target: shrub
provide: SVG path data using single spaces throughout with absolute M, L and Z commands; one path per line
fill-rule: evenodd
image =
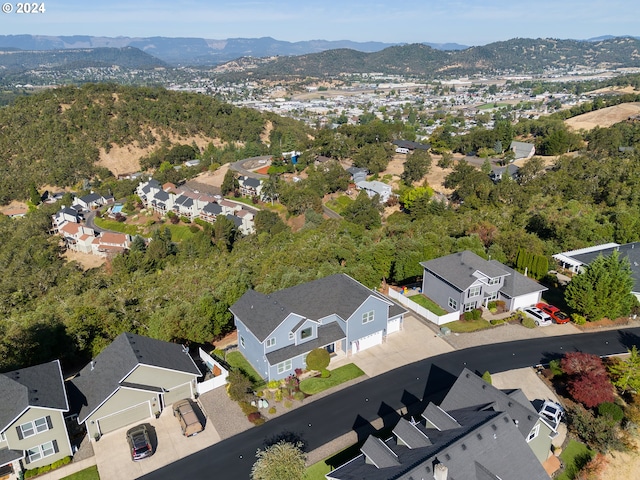
M 258 412 L 258 408 L 256 406 L 252 405 L 249 402 L 243 401 L 239 402 L 238 402 L 244 414 L 248 416 L 249 415 Z
M 268 382 L 267 387 L 270 389 L 275 389 L 279 388 L 280 384 L 280 381 L 278 380 L 272 380 Z
M 497 302 L 495 301 L 490 301 L 489 303 L 488 301 L 487 307 L 489 310 L 496 309 L 497 309 Z
M 198 233 L 200 230 L 197 225 L 190 225 L 189 230 L 193 233 Z
M 284 405 L 285 408 L 291 408 L 293 404 L 292 403 L 290 400 L 285 400 Z
M 561 361 L 561 365 L 563 372 L 569 376 L 567 388 L 570 394 L 576 401 L 581 403 L 588 408 L 592 408 L 604 402 L 613 402 L 614 398 L 614 388 L 608 376 L 601 358 L 596 355 L 588 354 L 580 352 L 572 352 L 565 354 Z
M 586 324 L 587 321 L 585 317 L 581 315 L 573 313 L 572 318 L 573 322 L 577 325 L 582 325 Z
M 605 452 L 611 449 L 621 449 L 623 446 L 618 436 L 618 429 L 612 427 L 608 419 L 601 417 L 596 417 L 589 411 L 579 405 L 567 410 L 567 419 L 570 429 L 592 448 L 600 452 Z
M 303 371 L 301 368 L 296 368 L 295 370 L 295 374 L 298 378 L 299 377 L 302 375 Z
M 272 415 L 276 413 L 276 408 L 273 406 L 269 408 L 268 413 Z
M 490 320 L 490 324 L 495 326 L 500 325 L 506 324 L 504 319 L 492 319 L 494 320 Z
M 562 376 L 564 372 L 563 371 L 561 367 L 561 361 L 558 359 L 554 359 L 549 362 L 549 368 L 553 376 Z
M 250 379 L 243 374 L 240 370 L 234 369 L 229 372 L 227 382 L 228 380 L 227 390 L 230 398 L 233 400 L 238 402 L 247 400 L 249 395 L 248 393 L 252 385 Z
M 531 328 L 531 329 L 536 327 L 535 321 L 532 319 L 528 317 L 523 317 L 521 322 L 523 326 L 527 328 Z
M 262 416 L 259 412 L 255 411 L 257 412 L 253 412 L 247 415 L 248 420 L 253 423 L 256 423 L 257 420 L 263 417 Z
M 490 385 L 492 384 L 492 380 L 491 375 L 489 371 L 485 371 L 482 376 L 482 378 L 484 381 Z
M 309 353 L 306 358 L 306 364 L 309 369 L 321 371 L 327 368 L 330 362 L 330 354 L 326 349 L 322 348 L 316 348 Z
M 278 402 L 282 401 L 283 397 L 283 393 L 282 390 L 279 389 L 275 391 L 275 397 L 274 397 L 276 402 Z
M 34 469 L 27 470 L 24 475 L 25 479 L 34 477 L 51 471 L 61 467 L 70 463 L 72 458 L 70 457 L 65 457 L 49 465 L 42 466 Z
M 327 369 L 323 369 L 321 372 L 321 378 L 327 378 L 331 376 L 331 372 Z
M 607 417 L 616 423 L 620 423 L 624 417 L 624 413 L 621 407 L 615 403 L 609 402 L 602 402 L 598 407 L 598 415 L 601 417 Z
M 264 391 L 260 390 L 261 391 L 256 392 L 257 397 L 262 398 L 264 395 Z
M 299 401 L 303 401 L 306 397 L 306 396 L 303 392 L 299 391 L 296 391 L 294 395 L 294 399 Z
M 188 224 L 190 224 L 191 223 L 191 219 L 189 217 L 185 216 L 181 216 L 180 219 L 183 223 Z

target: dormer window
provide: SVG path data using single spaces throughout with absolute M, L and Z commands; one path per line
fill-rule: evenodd
M 496 285 L 500 283 L 500 277 L 495 277 L 497 278 L 489 278 L 487 282 L 488 285 Z
M 302 329 L 300 333 L 300 335 L 301 339 L 305 339 L 311 337 L 312 333 L 312 327 L 307 327 L 309 328 Z
M 276 338 L 274 337 L 270 337 L 272 338 L 267 339 L 266 343 L 266 347 L 269 348 L 270 348 L 276 345 Z

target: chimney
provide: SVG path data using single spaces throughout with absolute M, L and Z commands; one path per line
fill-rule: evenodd
M 448 474 L 448 469 L 443 463 L 439 463 L 435 465 L 434 470 L 434 480 L 447 480 Z

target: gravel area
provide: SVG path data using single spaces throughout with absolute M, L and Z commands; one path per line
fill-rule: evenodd
M 243 413 L 238 404 L 230 399 L 225 388 L 221 387 L 201 395 L 198 399 L 207 416 L 207 421 L 212 423 L 222 440 L 229 438 L 252 427 L 252 425 Z

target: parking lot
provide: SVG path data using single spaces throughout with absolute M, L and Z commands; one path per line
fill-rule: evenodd
M 99 472 L 101 478 L 122 480 L 135 479 L 220 441 L 220 437 L 212 423 L 207 419 L 204 430 L 197 435 L 188 438 L 183 436 L 178 421 L 174 416 L 171 408 L 166 407 L 158 419 L 153 418 L 146 422 L 154 452 L 153 456 L 134 462 L 131 458 L 126 437 L 126 432 L 131 426 L 103 435 L 99 441 L 94 444 L 95 457 Z

